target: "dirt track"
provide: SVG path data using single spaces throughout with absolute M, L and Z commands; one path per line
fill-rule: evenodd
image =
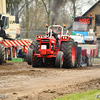
M 56 97 L 61 96 L 62 96 L 65 94 L 76 92 L 78 91 L 79 92 L 84 91 L 88 89 L 100 88 L 100 65 L 94 65 L 93 67 L 68 69 L 47 68 L 33 68 L 25 63 L 26 62 L 20 63 L 13 63 L 9 62 L 2 65 L 0 65 L 0 94 L 2 95 L 6 95 L 10 96 L 6 99 L 3 100 L 51 100 Z M 0 100 L 2 100 L 1 98 Z

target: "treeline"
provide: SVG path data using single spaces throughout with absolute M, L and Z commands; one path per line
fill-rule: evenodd
M 45 25 L 46 23 L 50 25 L 51 24 L 59 24 L 61 25 L 66 24 L 68 28 L 72 23 L 73 19 L 72 20 L 72 15 L 77 16 L 82 15 L 82 6 L 85 5 L 87 6 L 91 4 L 88 2 L 92 2 L 92 0 L 90 1 L 91 0 L 86 0 L 84 3 L 83 0 L 6 0 L 7 6 L 7 13 L 12 14 L 10 15 L 15 15 L 16 17 L 16 23 L 19 23 L 20 21 L 20 26 L 28 31 L 30 29 L 45 29 Z

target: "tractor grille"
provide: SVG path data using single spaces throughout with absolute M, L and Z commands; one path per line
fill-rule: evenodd
M 41 42 L 49 42 L 49 39 L 41 39 Z
M 41 45 L 46 45 L 48 50 L 49 48 L 49 43 L 41 43 Z

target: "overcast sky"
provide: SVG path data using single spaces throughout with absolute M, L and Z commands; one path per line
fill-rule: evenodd
M 82 14 L 83 14 L 93 6 L 96 2 L 97 1 L 99 0 L 89 0 L 89 2 L 85 4 L 85 2 L 88 0 L 82 0 L 82 4 L 84 4 L 82 8 Z

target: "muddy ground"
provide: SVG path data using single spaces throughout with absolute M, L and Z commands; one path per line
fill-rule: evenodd
M 50 68 L 31 68 L 33 67 L 29 65 L 25 62 L 21 63 L 18 63 L 8 62 L 0 66 L 0 96 L 5 95 L 5 96 L 8 95 L 8 98 L 2 99 L 1 97 L 0 100 L 51 100 L 57 97 L 62 96 L 66 94 L 72 93 L 85 91 L 87 90 L 96 89 L 96 88 L 100 89 L 100 64 L 94 64 L 93 66 L 81 68 L 66 69 L 52 68 L 48 67 Z

